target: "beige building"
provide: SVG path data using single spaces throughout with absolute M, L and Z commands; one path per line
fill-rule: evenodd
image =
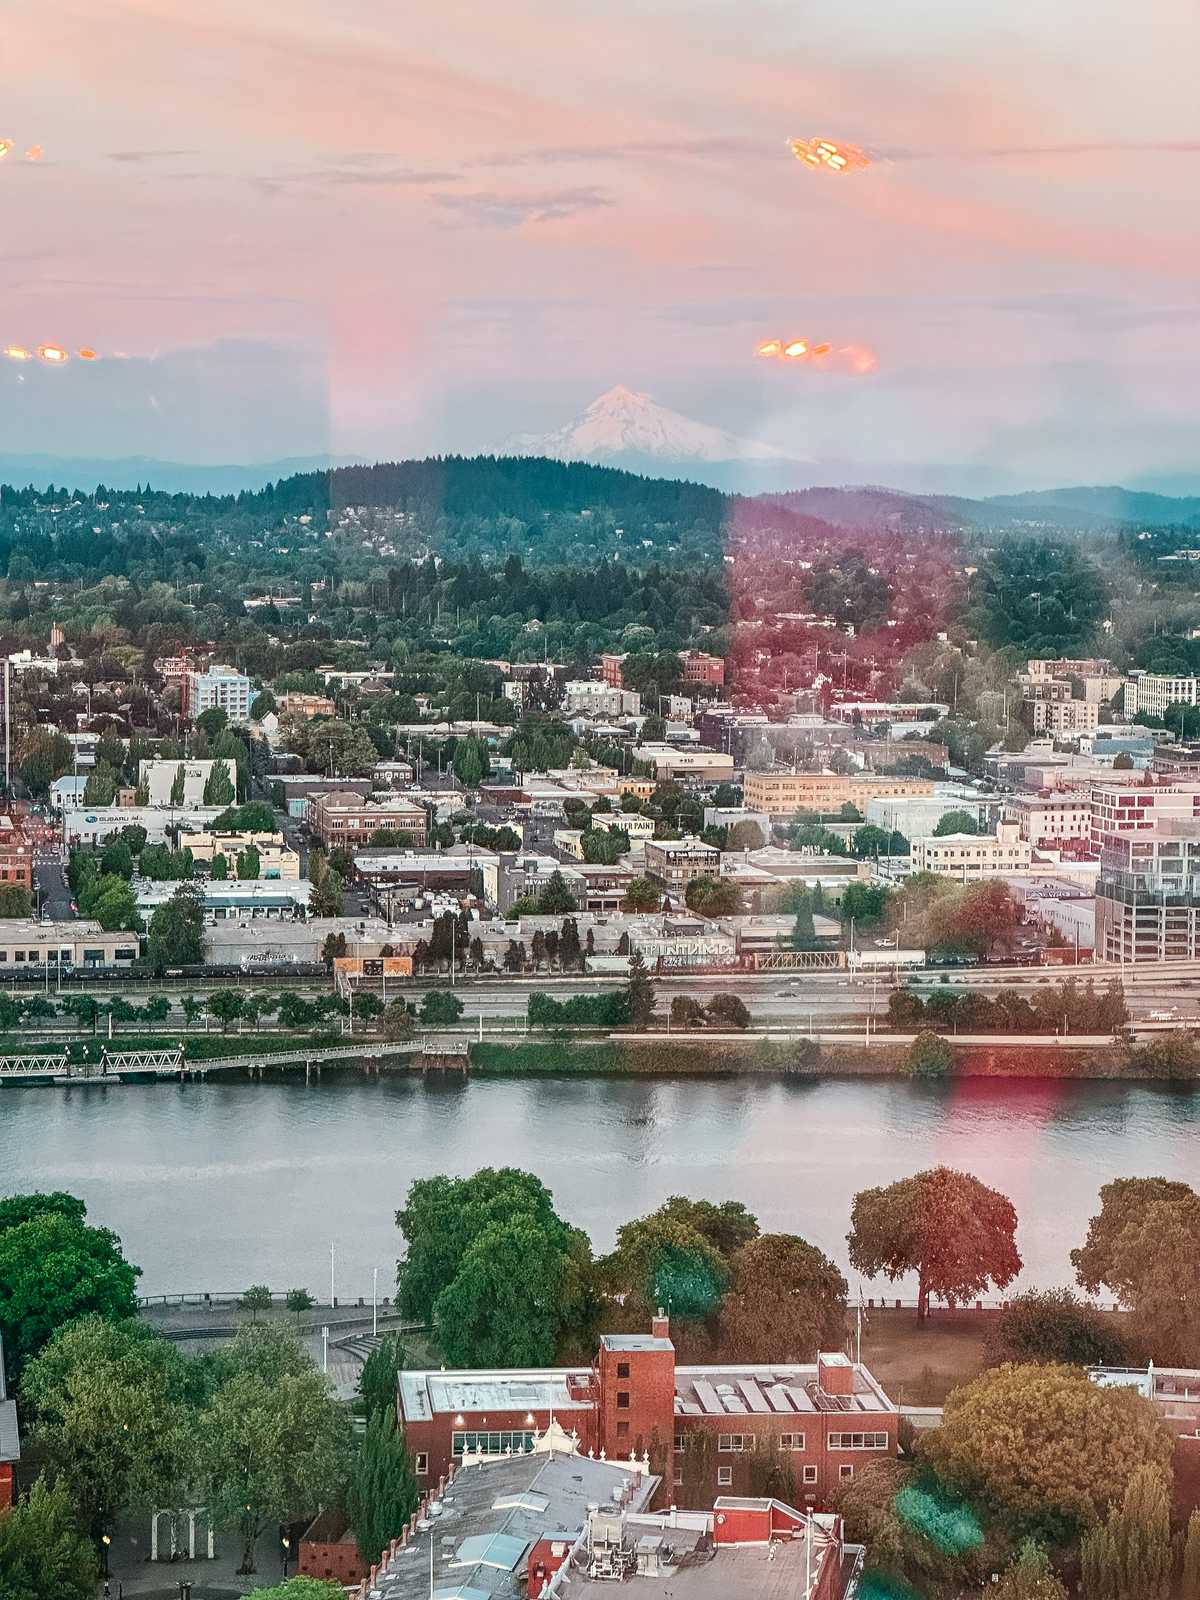
M 635 747 L 634 758 L 651 766 L 658 780 L 692 781 L 717 783 L 731 781 L 734 773 L 734 761 L 732 755 L 699 747 L 680 749 L 664 744 L 645 744 Z
M 773 817 L 790 817 L 801 811 L 835 812 L 848 802 L 863 812 L 870 799 L 934 795 L 933 780 L 855 775 L 845 776 L 829 772 L 809 773 L 786 771 L 748 772 L 744 776 L 744 803 L 747 809 L 762 811 Z
M 259 879 L 297 881 L 300 876 L 300 853 L 287 847 L 282 833 L 224 832 L 202 832 L 180 835 L 180 845 L 191 849 L 194 861 L 211 866 L 215 855 L 226 857 L 230 876 L 237 876 L 237 863 L 246 850 L 254 848 L 259 854 Z
M 693 835 L 679 840 L 648 841 L 645 845 L 645 873 L 669 889 L 678 891 L 697 878 L 704 876 L 718 877 L 720 873 L 721 852 Z
M 995 837 L 958 834 L 925 837 L 913 840 L 911 850 L 913 872 L 931 872 L 963 880 L 1006 875 L 1027 870 L 1032 865 L 1033 847 L 1021 837 L 1017 823 L 1006 822 L 999 824 Z
M 336 706 L 332 697 L 300 692 L 287 692 L 280 696 L 277 702 L 279 716 L 289 716 L 307 719 L 319 716 L 332 717 L 336 714 Z
M 0 970 L 11 974 L 34 967 L 54 972 L 73 968 L 127 966 L 137 960 L 139 953 L 139 936 L 134 932 L 105 932 L 97 922 L 85 919 L 63 922 L 42 923 L 34 919 L 0 919 Z

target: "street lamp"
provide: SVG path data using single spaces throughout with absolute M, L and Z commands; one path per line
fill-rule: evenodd
M 290 1537 L 285 1533 L 281 1538 L 281 1549 L 282 1575 L 286 1580 L 288 1573 L 288 1568 L 290 1556 Z
M 111 1543 L 111 1536 L 108 1532 L 104 1532 L 101 1536 L 101 1540 L 103 1564 L 103 1576 L 107 1578 L 109 1574 L 109 1547 Z

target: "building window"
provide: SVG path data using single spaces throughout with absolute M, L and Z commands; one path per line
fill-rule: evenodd
M 839 1479 L 846 1482 L 854 1477 L 854 1468 L 852 1464 L 841 1464 L 839 1467 Z
M 682 1466 L 677 1465 L 674 1470 L 673 1481 L 675 1487 L 682 1487 L 684 1480 Z
M 786 1433 L 779 1436 L 778 1446 L 779 1450 L 802 1452 L 806 1447 L 806 1437 L 804 1433 Z
M 618 1438 L 627 1438 L 629 1434 L 629 1425 L 628 1421 L 618 1421 L 616 1428 L 616 1433 Z
M 728 1487 L 732 1485 L 732 1467 L 728 1466 L 718 1467 L 717 1476 L 717 1481 L 718 1487 Z
M 748 1449 L 747 1436 L 742 1434 L 727 1434 L 718 1436 L 718 1451 L 722 1453 L 740 1453 Z
M 454 1432 L 452 1436 L 452 1453 L 456 1458 L 466 1454 L 483 1454 L 526 1453 L 532 1450 L 536 1435 L 534 1430 L 503 1430 L 501 1431 L 479 1432 L 474 1431 Z
M 420 1451 L 416 1456 L 416 1464 L 415 1469 L 416 1475 L 421 1476 L 427 1475 L 428 1469 L 428 1454 Z
M 630 1395 L 629 1391 L 617 1391 L 616 1402 L 617 1409 L 627 1410 L 630 1406 Z
M 617 1363 L 617 1377 L 621 1379 L 628 1379 L 630 1375 L 630 1363 L 627 1361 Z
M 886 1449 L 889 1445 L 889 1435 L 885 1432 L 831 1432 L 828 1438 L 828 1449 L 832 1451 L 845 1450 Z
M 802 1470 L 803 1474 L 802 1480 L 805 1485 L 814 1484 L 817 1482 L 817 1467 L 814 1465 L 804 1465 Z
M 682 1453 L 686 1447 L 685 1435 L 677 1432 L 674 1436 L 674 1450 L 678 1453 Z

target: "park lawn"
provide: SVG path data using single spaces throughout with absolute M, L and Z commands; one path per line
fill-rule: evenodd
M 872 1308 L 863 1313 L 862 1360 L 896 1405 L 941 1406 L 950 1390 L 978 1375 L 987 1366 L 986 1339 L 997 1312 L 935 1311 L 924 1325 L 918 1323 L 915 1308 L 896 1309 Z

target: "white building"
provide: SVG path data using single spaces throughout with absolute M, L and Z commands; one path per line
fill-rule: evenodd
M 952 834 L 913 839 L 911 849 L 912 871 L 917 872 L 927 871 L 955 878 L 962 881 L 1026 871 L 1032 863 L 1033 851 L 1029 843 L 1021 838 L 1016 823 L 1000 823 L 995 836 Z
M 1197 686 L 1200 681 L 1195 677 L 1176 677 L 1143 673 L 1135 673 L 1124 685 L 1124 710 L 1126 715 L 1133 716 L 1142 713 L 1165 718 L 1170 707 L 1178 704 L 1194 706 L 1198 703 Z
M 138 786 L 146 790 L 148 804 L 152 807 L 173 807 L 177 810 L 194 810 L 203 805 L 204 791 L 215 764 L 211 759 L 174 761 L 176 760 L 149 759 L 139 762 Z M 183 799 L 172 799 L 180 767 L 184 772 Z M 232 763 L 225 763 L 230 769 L 230 779 L 236 783 L 236 774 L 232 769 Z
M 246 724 L 249 720 L 252 694 L 250 678 L 227 665 L 213 664 L 205 671 L 189 670 L 183 675 L 182 713 L 193 720 L 208 710 L 218 708 L 225 711 L 231 724 Z
M 182 821 L 181 808 L 147 806 L 90 808 L 68 804 L 64 817 L 64 831 L 67 844 L 98 845 L 117 835 L 126 825 L 138 825 L 146 830 L 147 842 L 153 844 L 174 842 L 174 832 Z M 201 806 L 188 809 L 187 821 L 194 826 L 202 826 L 216 818 L 223 808 Z
M 587 680 L 570 680 L 564 686 L 564 704 L 568 713 L 582 712 L 594 716 L 619 717 L 640 715 L 641 697 L 638 692 L 612 686 L 606 683 Z

